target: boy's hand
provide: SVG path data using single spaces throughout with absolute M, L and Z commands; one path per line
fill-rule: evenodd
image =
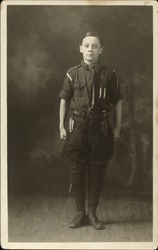
M 62 127 L 58 130 L 60 130 L 60 138 L 61 140 L 65 140 L 66 138 L 66 131 L 64 127 Z
M 118 126 L 117 125 L 114 129 L 113 133 L 114 135 L 114 140 L 117 141 L 120 135 L 120 129 L 122 129 Z

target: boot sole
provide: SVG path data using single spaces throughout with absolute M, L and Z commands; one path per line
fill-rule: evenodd
M 86 216 L 82 223 L 76 226 L 71 225 L 73 226 L 69 225 L 69 228 L 74 229 L 76 229 L 86 225 L 87 223 L 87 218 Z

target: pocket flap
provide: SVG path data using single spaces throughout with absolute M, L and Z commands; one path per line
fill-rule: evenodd
M 86 86 L 86 82 L 84 81 L 78 80 L 80 81 L 75 81 L 74 84 L 74 88 L 82 88 Z

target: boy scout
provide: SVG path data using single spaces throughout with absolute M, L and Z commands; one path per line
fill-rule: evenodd
M 70 228 L 77 228 L 82 226 L 87 222 L 92 225 L 95 229 L 103 229 L 103 225 L 98 219 L 96 212 L 103 180 L 103 171 L 112 157 L 113 155 L 113 140 L 119 138 L 121 123 L 121 97 L 120 88 L 117 80 L 115 71 L 103 65 L 99 64 L 98 59 L 103 50 L 103 42 L 100 36 L 94 32 L 87 32 L 83 38 L 80 45 L 80 52 L 83 56 L 82 62 L 78 65 L 71 68 L 67 71 L 62 89 L 60 93 L 60 122 L 59 126 L 60 132 L 60 139 L 65 140 L 64 151 L 70 167 L 70 186 L 73 187 L 75 201 L 77 210 L 75 218 L 70 223 Z M 85 211 L 85 176 L 88 172 L 88 212 Z M 110 122 L 109 115 L 114 109 L 115 119 L 115 126 L 113 130 Z

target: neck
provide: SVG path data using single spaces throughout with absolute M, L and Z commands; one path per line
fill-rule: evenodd
M 83 59 L 84 63 L 85 63 L 90 66 L 92 66 L 96 64 L 97 62 L 96 60 L 96 62 L 84 60 Z

